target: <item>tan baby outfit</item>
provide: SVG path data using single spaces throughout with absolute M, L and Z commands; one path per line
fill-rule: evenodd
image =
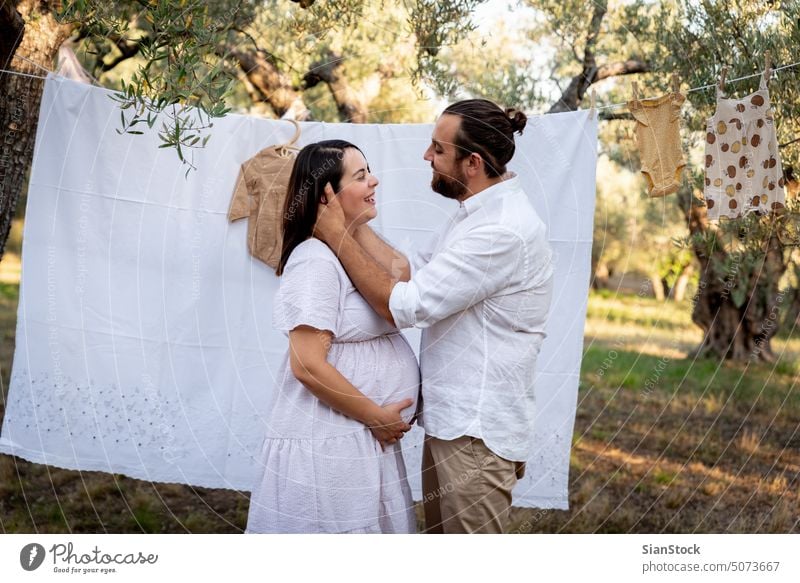
M 682 171 L 686 164 L 680 142 L 680 113 L 685 97 L 677 91 L 659 98 L 642 100 L 636 99 L 628 102 L 628 108 L 637 123 L 636 127 L 637 143 L 642 164 L 641 171 L 648 183 L 648 192 L 651 197 L 660 197 L 678 191 L 680 184 Z
M 248 217 L 248 248 L 251 254 L 271 267 L 277 268 L 282 248 L 282 224 L 284 204 L 286 199 L 289 179 L 296 155 L 292 146 L 299 136 L 300 130 L 296 123 L 297 131 L 292 140 L 287 144 L 265 148 L 242 164 L 235 186 L 228 215 L 230 222 Z
M 785 202 L 784 183 L 773 116 L 765 76 L 762 75 L 759 90 L 740 99 L 723 97 L 721 89 L 717 85 L 717 106 L 714 115 L 707 120 L 705 154 L 706 174 L 704 192 L 709 220 L 717 220 L 722 217 L 735 218 L 749 212 L 764 213 L 782 208 Z

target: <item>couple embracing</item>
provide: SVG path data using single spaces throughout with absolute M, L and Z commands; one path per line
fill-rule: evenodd
M 515 151 L 514 134 L 526 126 L 525 114 L 476 98 L 450 105 L 437 121 L 424 159 L 432 164 L 432 190 L 459 203 L 457 213 L 428 248 L 410 261 L 369 229 L 368 222 L 377 216 L 375 193 L 378 182 L 358 146 L 334 139 L 303 147 L 292 169 L 284 213 L 282 253 L 278 270 L 281 280 L 272 315 L 274 326 L 288 334 L 290 348 L 278 376 L 261 455 L 262 469 L 252 493 L 247 532 L 320 533 L 415 533 L 416 519 L 401 449 L 402 438 L 416 421 L 425 429 L 422 470 L 425 533 L 502 533 L 508 520 L 512 489 L 524 472 L 524 462 L 532 451 L 534 408 L 533 375 L 551 300 L 552 269 L 546 229 L 516 179 L 505 170 Z M 423 328 L 419 368 L 413 352 L 399 328 Z

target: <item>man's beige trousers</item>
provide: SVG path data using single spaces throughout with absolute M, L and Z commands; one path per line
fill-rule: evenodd
M 426 533 L 503 533 L 507 526 L 512 497 L 511 492 L 517 481 L 524 473 L 524 462 L 509 461 L 495 454 L 487 448 L 481 439 L 464 436 L 449 441 L 425 435 L 422 464 L 422 480 Z

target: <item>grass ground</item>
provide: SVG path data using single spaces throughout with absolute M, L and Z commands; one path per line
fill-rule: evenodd
M 689 322 L 690 303 L 660 303 L 650 298 L 605 293 L 590 296 L 582 371 L 570 472 L 570 511 L 513 509 L 511 531 L 525 533 L 800 532 L 800 393 L 798 387 L 800 339 L 781 337 L 772 346 L 780 357 L 776 365 L 742 365 L 685 357 L 699 339 L 699 330 Z M 171 532 L 237 533 L 245 527 L 249 498 L 245 493 L 145 482 L 106 473 L 65 471 L 0 454 L 0 532 L 82 532 Z M 18 287 L 12 277 L 0 286 L 0 374 L 3 399 L 0 409 L 2 419 L 13 351 Z
M 700 332 L 690 321 L 691 303 L 663 303 L 636 296 L 592 295 L 589 304 L 578 407 L 571 460 L 569 511 L 514 510 L 515 530 L 522 532 L 684 533 L 689 532 L 800 532 L 800 391 L 797 386 L 800 339 L 781 337 L 772 342 L 779 359 L 775 365 L 753 364 L 747 365 L 686 358 L 700 339 Z

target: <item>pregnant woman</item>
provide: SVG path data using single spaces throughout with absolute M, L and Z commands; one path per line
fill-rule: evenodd
M 247 533 L 415 533 L 415 516 L 399 441 L 410 427 L 417 400 L 420 374 L 414 353 L 400 332 L 375 313 L 354 287 L 334 253 L 322 242 L 312 236 L 319 203 L 337 196 L 352 233 L 378 262 L 388 269 L 409 269 L 404 257 L 398 256 L 365 224 L 376 216 L 375 189 L 379 181 L 372 175 L 362 152 L 355 146 L 339 139 L 307 145 L 298 155 L 291 174 L 283 221 L 283 248 L 277 272 L 282 277 L 272 316 L 275 327 L 288 333 L 290 347 L 276 379 L 275 396 L 267 418 L 267 431 L 261 454 L 262 470 L 252 492 L 247 528 Z

